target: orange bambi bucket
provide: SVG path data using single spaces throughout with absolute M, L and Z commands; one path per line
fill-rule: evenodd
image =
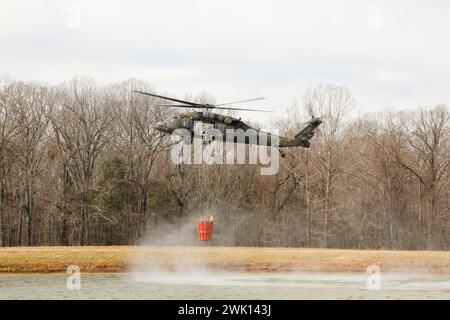
M 198 232 L 199 240 L 203 241 L 207 241 L 211 239 L 213 230 L 213 221 L 198 221 L 197 224 L 197 228 Z

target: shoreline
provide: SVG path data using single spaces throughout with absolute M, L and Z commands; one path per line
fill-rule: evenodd
M 332 272 L 336 273 L 361 272 L 366 273 L 367 266 L 378 265 L 382 271 L 417 273 L 428 273 L 450 275 L 450 251 L 402 251 L 290 248 L 229 247 L 195 246 L 144 246 L 56 247 L 6 247 L 0 248 L 0 275 L 53 274 L 67 274 L 67 266 L 76 264 L 84 274 L 125 274 L 131 271 L 179 271 L 203 269 L 230 272 L 271 272 L 275 273 L 296 272 Z

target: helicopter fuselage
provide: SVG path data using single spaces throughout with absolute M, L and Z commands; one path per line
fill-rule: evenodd
M 192 138 L 204 138 L 205 131 L 199 136 L 195 136 L 194 125 L 196 121 L 209 124 L 213 124 L 215 129 L 220 131 L 222 141 L 228 141 L 227 136 L 230 132 L 235 133 L 233 136 L 234 143 L 254 144 L 257 145 L 274 146 L 279 148 L 300 146 L 305 147 L 309 147 L 309 139 L 292 139 L 262 131 L 258 128 L 254 128 L 243 122 L 239 119 L 207 111 L 203 112 L 185 112 L 179 114 L 166 123 L 157 123 L 156 129 L 167 134 L 176 134 L 180 135 L 181 130 L 176 129 L 183 129 L 188 130 Z M 320 123 L 310 130 L 312 134 L 314 130 Z M 213 140 L 218 137 L 213 135 Z M 243 137 L 239 139 L 239 133 Z M 253 138 L 250 133 L 254 134 Z

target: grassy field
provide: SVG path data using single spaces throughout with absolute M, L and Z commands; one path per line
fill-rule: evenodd
M 286 248 L 246 248 L 224 247 L 166 247 L 149 246 L 141 247 L 119 246 L 107 247 L 26 247 L 0 248 L 0 273 L 47 273 L 66 272 L 68 265 L 78 265 L 82 272 L 98 273 L 123 272 L 136 268 L 178 270 L 189 268 L 204 268 L 233 271 L 321 271 L 344 272 L 365 272 L 367 266 L 375 264 L 381 267 L 383 271 L 402 271 L 443 273 L 450 274 L 450 252 L 377 251 L 361 250 L 308 249 Z

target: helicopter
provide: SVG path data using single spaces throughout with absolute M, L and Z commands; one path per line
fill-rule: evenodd
M 254 130 L 258 133 L 263 133 L 266 138 L 262 141 L 257 134 L 257 139 L 253 141 L 246 136 L 243 140 L 238 140 L 235 134 L 234 139 L 234 143 L 242 143 L 276 147 L 279 151 L 281 156 L 285 158 L 285 153 L 279 149 L 289 147 L 298 147 L 309 148 L 311 139 L 322 122 L 320 118 L 312 117 L 293 138 L 289 138 L 262 131 L 258 128 L 254 128 L 237 118 L 216 113 L 211 112 L 211 109 L 240 111 L 273 112 L 265 110 L 225 107 L 223 106 L 266 99 L 262 97 L 219 104 L 197 103 L 163 96 L 141 91 L 134 90 L 133 92 L 153 97 L 178 103 L 179 104 L 158 104 L 158 106 L 176 108 L 183 108 L 202 109 L 205 111 L 191 111 L 178 113 L 170 121 L 163 123 L 160 122 L 156 124 L 155 129 L 166 134 L 178 134 L 177 129 L 186 129 L 191 134 L 189 141 L 197 137 L 203 139 L 205 135 L 203 131 L 201 136 L 195 135 L 194 126 L 194 122 L 197 121 L 207 124 L 212 124 L 214 128 L 222 133 L 223 141 L 227 138 L 225 132 L 231 129 L 235 131 L 240 129 L 245 132 L 248 130 Z

